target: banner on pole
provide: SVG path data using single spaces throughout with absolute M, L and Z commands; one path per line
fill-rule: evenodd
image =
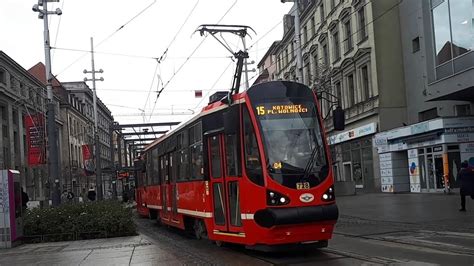
M 45 121 L 43 113 L 38 113 L 33 115 L 26 115 L 24 116 L 26 135 L 27 142 L 28 164 L 31 166 L 45 164 L 46 162 L 46 156 L 45 133 L 45 127 L 44 129 Z
M 85 174 L 86 176 L 90 176 L 94 174 L 95 172 L 95 168 L 92 154 L 91 150 L 90 145 L 84 144 L 86 145 L 82 145 L 83 161 Z

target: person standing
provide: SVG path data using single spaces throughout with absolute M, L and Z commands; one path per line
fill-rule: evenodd
M 467 161 L 465 161 L 461 163 L 461 169 L 458 174 L 458 179 L 460 183 L 461 208 L 459 211 L 464 212 L 466 211 L 466 196 L 470 195 L 473 200 L 474 198 L 474 168 L 468 166 L 468 165 Z
M 96 197 L 96 193 L 93 187 L 91 186 L 88 192 L 87 196 L 90 201 L 95 201 Z
M 25 210 L 27 207 L 27 203 L 29 202 L 29 198 L 27 193 L 23 190 L 23 186 L 21 189 L 22 206 Z

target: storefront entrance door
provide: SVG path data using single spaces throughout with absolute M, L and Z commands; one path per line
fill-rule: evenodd
M 443 161 L 442 154 L 427 154 L 426 157 L 426 173 L 425 173 L 427 181 L 426 183 L 426 187 L 422 187 L 422 189 L 426 189 L 426 191 L 430 192 L 439 191 L 444 188 L 443 181 Z

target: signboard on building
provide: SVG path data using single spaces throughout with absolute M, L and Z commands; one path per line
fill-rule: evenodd
M 28 165 L 31 166 L 38 165 L 46 163 L 46 156 L 45 133 L 44 127 L 45 123 L 45 119 L 43 113 L 38 113 L 33 115 L 25 115 L 24 119 L 27 143 L 27 151 Z
M 82 145 L 83 160 L 85 175 L 88 176 L 93 175 L 95 172 L 95 167 L 91 150 L 90 145 L 85 144 L 87 145 Z
M 364 136 L 376 133 L 377 129 L 376 124 L 375 122 L 359 127 L 340 133 L 334 135 L 329 137 L 328 140 L 329 145 L 333 145 L 339 143 L 354 139 Z

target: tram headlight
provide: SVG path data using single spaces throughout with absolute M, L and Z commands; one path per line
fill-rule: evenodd
M 273 191 L 267 190 L 267 205 L 272 206 L 280 206 L 289 204 L 290 201 L 288 197 L 285 196 L 280 193 Z
M 330 186 L 322 196 L 321 199 L 326 202 L 333 201 L 335 200 L 335 193 L 334 188 L 332 185 L 331 188 Z

